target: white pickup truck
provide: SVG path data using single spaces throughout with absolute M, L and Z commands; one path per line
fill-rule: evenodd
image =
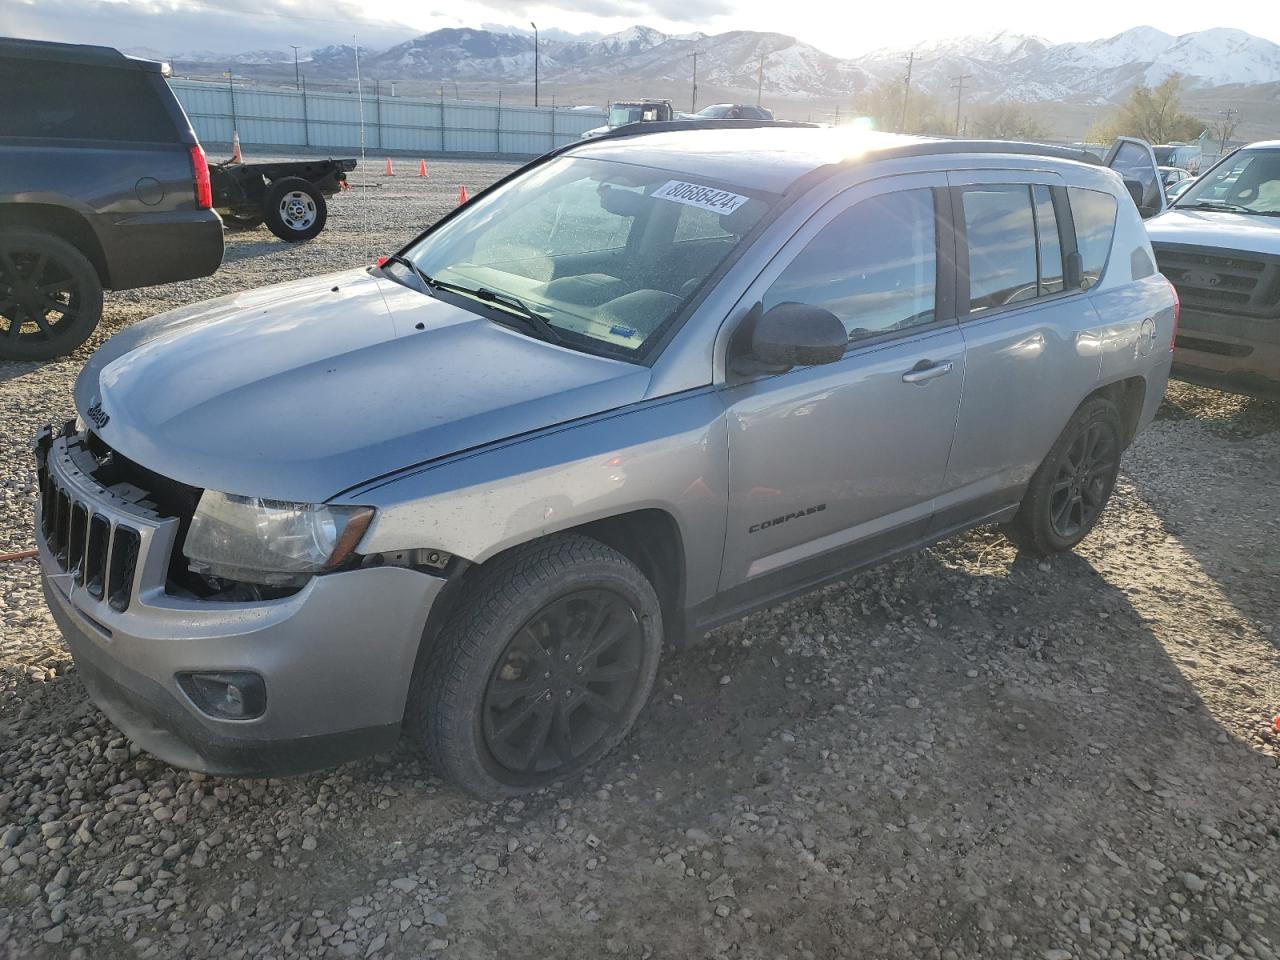
M 1225 156 L 1179 197 L 1168 211 L 1146 223 L 1161 272 L 1173 283 L 1182 301 L 1181 320 L 1172 374 L 1180 379 L 1259 396 L 1280 396 L 1280 140 L 1254 143 Z

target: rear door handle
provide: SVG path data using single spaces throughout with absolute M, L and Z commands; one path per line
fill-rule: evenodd
M 910 370 L 903 374 L 901 379 L 905 383 L 922 384 L 952 372 L 954 367 L 953 361 L 948 360 L 936 363 L 928 360 L 922 360 Z

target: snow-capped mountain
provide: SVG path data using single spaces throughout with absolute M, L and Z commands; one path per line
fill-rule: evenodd
M 1091 42 L 1051 44 L 1038 37 L 1006 31 L 932 41 L 910 49 L 880 49 L 854 59 L 840 59 L 785 34 L 738 31 L 716 34 L 671 35 L 640 25 L 607 36 L 566 40 L 542 38 L 538 51 L 540 75 L 545 82 L 600 86 L 608 92 L 650 92 L 647 88 L 689 83 L 696 53 L 699 86 L 753 94 L 763 71 L 763 89 L 772 96 L 847 97 L 878 81 L 901 79 L 910 53 L 914 53 L 913 87 L 944 97 L 957 76 L 965 75 L 966 90 L 979 97 L 1031 102 L 1062 99 L 1101 104 L 1122 98 L 1135 83 L 1154 84 L 1177 71 L 1191 87 L 1280 82 L 1280 46 L 1237 29 L 1219 28 L 1176 36 L 1145 26 Z M 368 79 L 527 84 L 533 71 L 534 43 L 527 33 L 477 29 L 442 29 L 415 37 L 383 51 L 361 50 L 361 68 Z M 348 79 L 353 71 L 354 52 L 349 45 L 311 51 L 307 74 L 317 79 Z M 255 64 L 266 68 L 292 63 L 292 56 L 276 50 L 231 56 L 197 54 L 174 59 L 235 65 L 249 76 Z

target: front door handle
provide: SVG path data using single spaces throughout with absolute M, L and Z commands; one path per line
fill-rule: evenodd
M 953 361 L 948 360 L 936 363 L 928 360 L 922 360 L 910 370 L 903 374 L 901 379 L 904 383 L 923 384 L 952 372 L 954 366 Z

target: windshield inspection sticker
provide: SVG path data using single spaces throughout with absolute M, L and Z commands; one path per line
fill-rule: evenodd
M 674 180 L 670 180 L 652 194 L 654 198 L 664 199 L 700 208 L 721 214 L 730 214 L 748 201 L 748 197 L 726 191 L 691 183 Z

